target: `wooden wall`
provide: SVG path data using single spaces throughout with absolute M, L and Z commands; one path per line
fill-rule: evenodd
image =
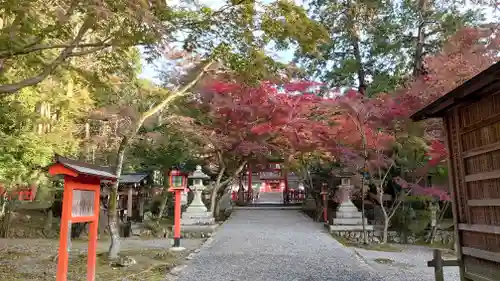
M 462 273 L 466 280 L 485 281 L 500 281 L 500 275 L 500 94 L 485 97 L 478 101 L 465 103 L 457 106 L 450 110 L 444 120 L 448 136 L 451 161 L 450 180 L 453 184 L 454 209 L 458 235 L 459 251 L 460 258 L 463 262 Z

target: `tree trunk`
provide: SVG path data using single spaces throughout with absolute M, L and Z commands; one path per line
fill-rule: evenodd
M 215 202 L 216 205 L 214 211 L 214 216 L 216 219 L 217 220 L 221 217 L 220 214 L 220 206 L 219 202 L 223 195 L 221 196 L 220 197 L 218 192 L 217 194 L 217 200 Z
M 142 222 L 144 217 L 144 213 L 145 199 L 145 191 L 143 187 L 141 187 L 140 194 L 139 193 L 138 212 L 138 217 L 137 219 Z
M 367 86 L 366 83 L 366 73 L 364 69 L 361 52 L 360 45 L 360 40 L 358 28 L 356 21 L 356 7 L 351 6 L 348 11 L 347 15 L 349 23 L 349 32 L 350 32 L 349 36 L 350 42 L 352 47 L 355 60 L 357 65 L 358 91 L 363 95 L 365 95 Z
M 118 149 L 115 168 L 115 174 L 117 178 L 116 182 L 111 187 L 110 197 L 108 211 L 108 225 L 111 241 L 108 253 L 110 259 L 117 259 L 120 247 L 119 225 L 117 211 L 117 199 L 119 180 L 120 176 L 121 176 L 125 153 L 130 141 L 136 137 L 145 121 L 167 107 L 172 102 L 176 99 L 184 95 L 202 78 L 204 74 L 212 64 L 214 61 L 208 61 L 197 76 L 188 83 L 183 86 L 177 91 L 168 96 L 158 104 L 149 110 L 143 113 L 134 125 L 131 134 L 123 137 Z M 161 218 L 162 213 L 158 214 Z M 168 192 L 168 189 L 163 191 Z
M 435 226 L 432 226 L 430 234 L 427 240 L 428 243 L 433 243 L 436 234 L 439 227 L 450 204 L 449 202 L 445 202 L 445 204 L 439 215 Z
M 241 184 L 238 190 L 238 196 L 237 201 L 239 205 L 245 205 L 246 201 L 245 200 L 245 191 L 243 186 Z
M 323 201 L 320 194 L 314 194 L 314 196 L 316 207 L 316 217 L 315 221 L 319 221 L 318 222 L 322 219 L 323 213 Z
M 382 239 L 382 244 L 386 244 L 388 240 L 388 234 L 389 222 L 390 218 L 384 206 L 384 202 L 383 197 L 384 193 L 383 190 L 383 186 L 381 186 L 378 191 L 379 201 L 384 218 L 383 241 Z
M 118 150 L 115 168 L 115 175 L 117 176 L 117 180 L 112 184 L 110 192 L 110 196 L 108 210 L 108 227 L 111 240 L 110 246 L 108 252 L 108 259 L 117 259 L 120 249 L 120 244 L 119 223 L 117 211 L 117 201 L 119 181 L 120 176 L 121 176 L 125 153 L 128 144 L 128 140 L 125 136 L 121 142 Z
M 389 223 L 389 219 L 384 210 L 384 222 L 383 237 L 382 244 L 386 244 L 388 241 L 388 233 Z
M 218 156 L 220 164 L 220 170 L 217 176 L 217 178 L 213 186 L 210 199 L 211 199 L 210 210 L 210 211 L 216 219 L 217 218 L 218 212 L 216 207 L 217 207 L 218 196 L 217 195 L 220 188 L 222 186 L 221 181 L 223 176 L 226 169 L 223 162 L 224 160 L 219 152 Z
M 46 236 L 49 234 L 52 228 L 53 220 L 53 213 L 52 208 L 49 208 L 47 212 L 47 215 L 45 220 L 43 232 L 44 232 Z
M 365 181 L 364 176 L 365 178 L 364 172 L 366 165 L 366 163 L 365 162 L 363 169 L 363 171 L 361 183 L 361 203 L 362 223 L 362 234 L 363 242 L 364 244 L 368 244 L 368 240 L 366 228 L 365 213 L 365 196 L 364 179 Z
M 210 211 L 216 219 L 218 216 L 217 209 L 218 196 L 218 192 L 221 186 L 220 183 L 215 183 L 211 193 L 211 198 Z
M 1 198 L 0 199 L 0 219 L 2 219 L 6 213 L 7 207 L 7 199 Z M 0 196 L 3 196 L 3 194 L 0 194 Z
M 3 207 L 5 211 L 3 217 L 1 217 L 0 232 L 0 237 L 3 238 L 8 238 L 11 222 L 12 217 L 11 216 L 12 211 L 10 205 L 9 207 L 8 201 L 6 204 L 4 200 L 4 205 Z
M 168 182 L 166 186 L 164 186 L 162 193 L 162 199 L 159 207 L 159 211 L 157 219 L 157 223 L 159 223 L 161 220 L 167 204 L 168 202 L 169 193 L 168 188 L 169 190 Z
M 418 25 L 418 29 L 416 39 L 416 47 L 414 57 L 413 77 L 415 78 L 423 74 L 424 71 L 423 66 L 423 58 L 425 39 L 425 27 L 426 23 L 425 23 L 427 8 L 427 0 L 418 0 L 418 10 L 422 16 Z

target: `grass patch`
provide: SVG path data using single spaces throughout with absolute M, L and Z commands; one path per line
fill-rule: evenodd
M 376 251 L 391 252 L 400 252 L 403 250 L 402 249 L 393 245 L 389 244 L 382 244 L 374 243 L 370 244 L 356 243 L 352 242 L 347 239 L 343 237 L 332 235 L 336 240 L 342 244 L 347 247 L 353 247 L 360 248 L 368 250 Z
M 106 253 L 100 253 L 97 255 L 95 280 L 116 281 L 126 280 L 131 281 L 147 280 L 150 281 L 159 281 L 164 280 L 167 273 L 172 268 L 180 264 L 187 253 L 171 253 L 166 250 L 150 249 L 144 249 L 140 250 L 133 250 L 120 252 L 122 256 L 129 256 L 136 260 L 137 264 L 132 265 L 128 267 L 119 267 L 115 263 L 108 261 Z M 7 281 L 21 281 L 26 280 L 51 281 L 55 280 L 57 266 L 57 262 L 51 257 L 47 256 L 43 257 L 21 252 L 5 251 L 0 253 L 4 262 L 0 263 L 0 280 Z M 86 280 L 87 266 L 87 258 L 86 254 L 75 254 L 70 255 L 68 270 L 68 280 L 81 281 Z
M 425 246 L 437 249 L 449 250 L 453 250 L 453 246 L 452 244 L 434 243 L 428 243 L 422 240 L 419 240 L 415 242 L 415 245 L 418 245 Z
M 363 249 L 375 251 L 390 252 L 400 252 L 404 249 L 402 249 L 396 246 L 389 244 L 368 244 L 366 245 L 361 243 L 359 244 L 355 244 L 354 248 L 355 247 L 361 248 Z

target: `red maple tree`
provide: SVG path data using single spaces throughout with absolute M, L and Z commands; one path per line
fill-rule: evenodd
M 388 186 L 396 167 L 400 166 L 400 156 L 398 151 L 409 144 L 408 140 L 410 136 L 408 115 L 410 111 L 401 104 L 399 100 L 387 94 L 381 94 L 374 98 L 369 98 L 354 91 L 349 92 L 332 100 L 332 104 L 339 114 L 334 117 L 338 126 L 331 129 L 335 132 L 332 136 L 337 139 L 336 150 L 340 160 L 347 166 L 353 166 L 356 170 L 368 173 L 370 184 L 375 187 L 376 195 L 370 195 L 381 207 L 384 218 L 384 233 L 383 242 L 387 242 L 387 233 L 390 221 L 400 207 L 402 202 L 400 194 L 394 194 L 391 206 L 387 206 L 384 201 L 384 196 L 388 190 Z M 446 190 L 435 187 L 424 187 L 421 180 L 427 177 L 429 168 L 440 164 L 446 157 L 446 150 L 440 141 L 435 139 L 428 139 L 424 137 L 422 141 L 428 143 L 427 159 L 423 168 L 415 172 L 416 177 L 411 181 L 398 177 L 393 180 L 402 188 L 398 193 L 419 195 L 436 196 L 442 199 L 448 199 Z
M 448 39 L 440 52 L 425 59 L 424 63 L 427 74 L 412 81 L 397 92 L 397 102 L 410 113 L 413 113 L 447 93 L 495 63 L 499 61 L 498 52 L 500 45 L 500 32 L 496 25 L 486 25 L 479 27 L 468 27 L 462 29 Z
M 214 156 L 212 160 L 218 165 L 218 175 L 213 193 L 215 195 L 223 187 L 240 175 L 245 165 L 249 163 L 263 163 L 271 157 L 282 157 L 293 150 L 300 150 L 315 149 L 320 142 L 320 137 L 326 133 L 326 124 L 316 119 L 321 113 L 322 98 L 314 93 L 315 83 L 297 82 L 292 82 L 281 85 L 264 82 L 258 85 L 249 85 L 241 83 L 230 83 L 215 80 L 206 82 L 193 104 L 201 114 L 198 121 L 197 133 L 207 141 L 207 153 Z M 229 173 L 225 181 L 221 179 Z

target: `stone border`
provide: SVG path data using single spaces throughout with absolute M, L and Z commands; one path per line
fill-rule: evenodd
M 339 231 L 329 231 L 332 235 L 340 237 L 354 243 L 358 243 L 362 242 L 362 230 L 341 230 Z M 402 234 L 396 231 L 388 231 L 388 243 L 403 244 L 411 245 L 415 244 L 419 241 L 418 237 L 411 235 L 406 238 L 408 239 L 407 243 L 402 243 Z M 454 232 L 449 231 L 438 230 L 435 237 L 434 242 L 446 245 L 453 246 L 454 242 Z M 368 237 L 367 238 L 369 243 L 379 243 L 382 241 L 383 231 L 378 229 L 376 230 L 367 230 Z

